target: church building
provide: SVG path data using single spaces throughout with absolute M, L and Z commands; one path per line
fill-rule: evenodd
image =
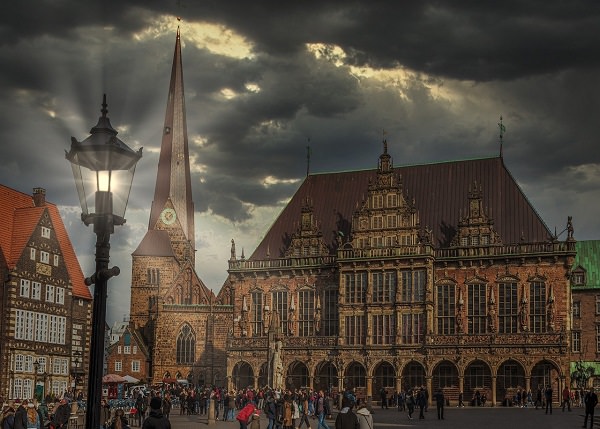
M 216 297 L 205 285 L 195 271 L 195 232 L 184 93 L 180 35 L 178 30 L 176 40 L 162 139 L 154 197 L 151 208 L 148 230 L 132 256 L 132 276 L 130 321 L 145 340 L 150 358 L 149 377 L 155 384 L 165 380 L 188 380 L 196 384 L 223 384 L 225 380 L 225 362 L 224 340 L 218 348 L 213 345 L 213 337 L 225 338 L 232 314 L 230 306 L 224 312 L 216 303 Z
M 563 387 L 570 383 L 571 274 L 577 250 L 571 220 L 565 217 L 565 235 L 554 235 L 535 211 L 500 157 L 395 167 L 387 141 L 383 140 L 380 153 L 373 156 L 374 169 L 308 175 L 251 256 L 238 255 L 232 239 L 227 281 L 215 297 L 195 272 L 194 207 L 192 202 L 180 38 L 178 30 L 154 198 L 147 232 L 133 255 L 131 320 L 148 344 L 151 382 L 185 379 L 197 384 L 217 384 L 232 389 L 248 387 L 313 388 L 334 393 L 350 388 L 362 399 L 376 398 L 381 388 L 390 391 L 423 386 L 431 392 L 439 388 L 453 401 L 461 391 L 467 401 L 478 391 L 497 405 L 520 389 L 531 390 L 552 386 L 556 401 Z

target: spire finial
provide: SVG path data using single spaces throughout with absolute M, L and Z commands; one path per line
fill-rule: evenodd
M 104 118 L 106 118 L 107 112 L 108 114 L 106 98 L 106 94 L 103 94 L 103 100 L 102 107 L 101 111 L 103 119 Z
M 307 152 L 307 165 L 306 174 L 307 178 L 309 176 L 310 164 L 311 151 L 310 144 L 310 137 L 308 137 L 307 140 L 307 144 L 306 148 Z
M 382 131 L 382 136 L 384 148 L 384 154 L 387 154 L 388 149 L 387 145 L 387 141 L 386 136 L 387 133 L 384 128 Z
M 503 136 L 506 130 L 505 126 L 503 124 L 503 119 L 501 115 L 500 117 L 500 121 L 498 124 L 499 128 L 500 150 L 500 155 L 501 159 L 503 155 Z

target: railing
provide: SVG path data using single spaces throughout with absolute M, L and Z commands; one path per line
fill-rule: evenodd
M 229 260 L 229 270 L 232 271 L 248 269 L 275 269 L 301 267 L 314 266 L 333 265 L 336 260 L 335 256 L 316 256 L 312 257 L 309 256 L 305 257 L 293 257 L 277 259 L 245 260 Z
M 431 346 L 442 345 L 440 346 L 455 345 L 495 345 L 493 346 L 510 345 L 512 346 L 525 344 L 534 347 L 537 345 L 566 345 L 566 338 L 564 333 L 533 333 L 527 332 L 516 334 L 466 334 L 444 335 L 428 335 L 426 338 L 427 345 Z
M 575 241 L 561 242 L 557 241 L 542 243 L 525 243 L 502 245 L 491 245 L 472 247 L 463 247 L 435 249 L 430 245 L 399 246 L 366 248 L 347 248 L 337 249 L 337 255 L 278 258 L 272 259 L 250 260 L 229 260 L 229 271 L 250 270 L 289 269 L 297 267 L 318 267 L 326 265 L 334 265 L 341 260 L 379 258 L 418 257 L 433 257 L 437 259 L 496 257 L 513 257 L 517 255 L 539 255 L 570 252 L 575 252 Z
M 283 345 L 284 349 L 298 347 L 304 348 L 313 347 L 333 347 L 337 345 L 338 336 L 314 336 L 312 337 L 287 337 L 283 339 Z M 265 349 L 269 347 L 268 341 L 268 337 L 244 337 L 242 338 L 230 338 L 228 341 L 229 348 L 239 348 L 256 350 L 259 349 Z
M 475 247 L 464 247 L 444 249 L 435 249 L 435 256 L 440 259 L 447 258 L 476 257 L 485 257 L 508 256 L 521 255 L 542 254 L 561 253 L 569 251 L 574 251 L 574 247 L 568 242 L 553 242 L 551 243 L 527 243 L 504 245 L 483 246 Z
M 434 256 L 433 248 L 428 245 L 418 245 L 416 246 L 405 246 L 385 247 L 369 248 L 347 249 L 339 249 L 337 255 L 338 259 L 351 259 L 368 258 L 391 257 L 422 256 Z
M 345 349 L 350 350 L 356 349 L 357 353 L 366 348 L 374 350 L 394 348 L 399 351 L 404 351 L 425 348 L 450 347 L 492 347 L 496 348 L 509 347 L 525 347 L 533 350 L 537 347 L 557 347 L 566 350 L 567 340 L 564 333 L 534 333 L 526 332 L 514 334 L 453 334 L 445 335 L 431 334 L 426 336 L 423 343 L 375 345 L 365 345 L 345 346 Z M 325 350 L 337 347 L 338 343 L 338 336 L 317 336 L 313 337 L 283 337 L 283 348 L 287 350 L 296 348 Z M 227 350 L 252 350 L 257 351 L 266 350 L 269 346 L 267 337 L 237 337 L 228 339 Z

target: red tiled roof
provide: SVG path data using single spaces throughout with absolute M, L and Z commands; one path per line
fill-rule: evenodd
M 447 247 L 457 228 L 459 216 L 465 214 L 468 207 L 469 186 L 476 182 L 482 185 L 484 206 L 488 215 L 495 220 L 494 226 L 504 244 L 519 243 L 522 238 L 527 242 L 543 242 L 548 240 L 551 233 L 530 203 L 504 164 L 501 157 L 394 167 L 395 174 L 401 174 L 405 194 L 410 202 L 413 197 L 419 213 L 421 227 L 433 230 L 433 244 L 437 247 Z M 333 250 L 337 231 L 343 232 L 346 237 L 350 234 L 352 215 L 367 193 L 369 179 L 376 178 L 376 169 L 335 173 L 313 174 L 308 176 L 274 223 L 249 259 L 264 259 L 269 252 L 270 257 L 277 258 L 283 255 L 292 235 L 297 229 L 303 203 L 308 196 L 312 202 L 315 219 L 319 223 L 325 241 Z
M 38 224 L 44 210 L 48 210 L 61 250 L 73 288 L 73 296 L 85 299 L 92 299 L 89 289 L 85 284 L 83 274 L 65 227 L 56 205 L 46 202 L 46 206 L 36 207 L 33 201 L 33 197 L 0 184 L 0 235 L 0 247 L 7 260 L 9 269 L 14 268 L 22 254 L 32 233 Z

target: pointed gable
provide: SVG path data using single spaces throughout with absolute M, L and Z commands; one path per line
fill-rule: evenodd
M 17 191 L 0 184 L 0 247 L 9 267 L 14 267 L 13 255 L 14 251 L 13 248 L 14 222 L 16 218 L 15 211 L 17 208 L 32 207 L 34 206 L 31 196 Z
M 544 242 L 549 240 L 551 233 L 532 206 L 499 157 L 490 158 L 393 167 L 394 176 L 401 176 L 404 192 L 409 195 L 419 213 L 420 226 L 431 231 L 432 243 L 436 248 L 448 247 L 456 234 L 460 220 L 460 214 L 469 198 L 470 185 L 476 181 L 480 187 L 487 213 L 494 218 L 494 228 L 503 244 L 526 242 Z M 294 224 L 305 200 L 309 195 L 313 203 L 313 214 L 320 221 L 324 242 L 332 249 L 336 248 L 335 242 L 340 233 L 349 238 L 353 232 L 351 223 L 353 214 L 360 205 L 371 184 L 377 177 L 377 169 L 309 175 L 276 220 L 249 259 L 264 259 L 270 250 L 272 257 L 282 257 L 289 245 L 290 238 L 295 229 Z
M 0 234 L 0 247 L 10 269 L 14 268 L 25 250 L 28 242 L 36 229 L 44 212 L 47 211 L 57 238 L 72 285 L 72 292 L 75 297 L 87 299 L 92 299 L 89 289 L 85 284 L 83 274 L 67 232 L 56 205 L 43 201 L 43 205 L 35 206 L 33 197 L 2 185 L 0 185 Z
M 42 207 L 29 207 L 25 208 L 15 208 L 13 212 L 14 216 L 11 244 L 12 249 L 10 258 L 7 260 L 9 267 L 14 267 L 19 260 L 31 236 L 38 224 L 42 214 L 46 209 Z

